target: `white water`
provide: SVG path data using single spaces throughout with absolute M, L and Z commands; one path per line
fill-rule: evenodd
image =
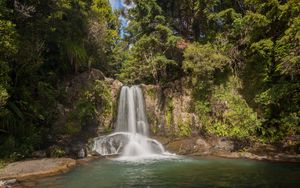
M 148 158 L 163 158 L 171 155 L 165 151 L 161 143 L 156 140 L 149 138 L 149 127 L 147 119 L 145 112 L 144 101 L 142 90 L 137 86 L 127 87 L 129 86 L 123 86 L 120 93 L 117 120 L 115 125 L 116 129 L 115 132 L 109 135 L 99 137 L 94 139 L 93 150 L 103 156 L 116 155 L 120 154 L 122 156 L 117 159 L 124 160 L 132 160 Z

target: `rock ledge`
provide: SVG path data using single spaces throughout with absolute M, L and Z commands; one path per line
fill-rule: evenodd
M 39 177 L 55 175 L 65 172 L 76 166 L 76 161 L 72 159 L 68 158 L 44 158 L 46 159 L 34 160 L 16 162 L 9 164 L 4 168 L 0 170 L 0 180 L 14 179 L 21 180 L 22 180 L 34 177 Z

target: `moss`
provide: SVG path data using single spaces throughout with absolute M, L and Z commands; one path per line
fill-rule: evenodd
M 177 135 L 182 137 L 183 136 L 189 136 L 191 135 L 190 120 L 189 120 L 186 122 L 184 122 L 181 116 L 180 116 L 178 120 L 178 127 L 179 131 L 178 131 Z
M 156 118 L 156 117 L 154 113 L 150 111 L 147 111 L 147 118 L 150 126 L 150 130 L 153 134 L 157 134 L 159 130 L 158 124 Z
M 54 145 L 55 146 L 51 146 L 49 149 L 50 158 L 51 157 L 64 157 L 66 154 L 63 148 L 62 148 L 58 146 Z
M 101 110 L 96 112 L 97 116 L 98 114 L 100 115 L 103 122 L 107 122 L 107 124 L 104 124 L 106 130 L 109 131 L 110 131 L 111 127 L 109 127 L 110 123 L 106 121 L 112 118 L 114 113 L 114 104 L 110 88 L 105 81 L 100 80 L 96 80 L 95 83 L 94 90 L 97 102 L 99 102 L 96 104 L 100 106 L 100 107 L 95 109 L 97 109 Z
M 152 97 L 150 98 L 155 98 L 156 94 L 156 89 L 154 88 L 149 88 L 145 89 L 145 91 L 146 95 Z
M 80 132 L 81 128 L 81 124 L 70 121 L 69 122 L 68 121 L 64 127 L 63 132 L 65 134 L 71 135 L 74 135 Z
M 95 119 L 95 117 L 99 115 L 103 118 L 100 118 L 104 120 L 112 116 L 113 112 L 113 102 L 110 90 L 105 81 L 99 80 L 95 80 L 95 81 L 91 88 L 85 91 L 83 91 L 83 93 L 81 97 L 77 102 L 75 106 L 75 110 L 73 116 L 74 120 L 78 120 L 82 125 L 87 119 Z
M 4 168 L 6 166 L 6 162 L 5 161 L 0 159 L 0 169 Z
M 173 109 L 174 111 L 173 99 L 170 97 L 169 96 L 166 100 L 166 105 L 165 118 L 165 122 L 166 128 L 170 129 L 172 127 L 173 117 Z
M 83 126 L 87 126 L 91 124 L 91 122 L 100 121 L 97 123 L 103 123 L 104 127 L 107 132 L 111 131 L 112 127 L 109 126 L 116 106 L 112 97 L 111 93 L 110 88 L 107 83 L 103 80 L 95 80 L 94 83 L 88 86 L 82 87 L 81 92 L 79 99 L 75 103 L 74 108 L 67 115 L 67 122 L 64 127 L 57 131 L 60 133 L 71 135 L 74 135 L 80 132 Z

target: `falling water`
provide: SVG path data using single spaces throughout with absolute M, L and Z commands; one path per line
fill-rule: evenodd
M 144 157 L 151 156 L 159 154 L 165 154 L 162 144 L 157 141 L 153 139 L 149 138 L 149 128 L 147 118 L 145 113 L 144 100 L 142 90 L 137 86 L 127 87 L 129 86 L 123 86 L 120 93 L 118 111 L 117 120 L 115 124 L 115 132 L 109 135 L 99 137 L 94 139 L 93 150 L 100 154 L 105 156 L 110 155 L 115 155 L 120 154 L 124 157 Z

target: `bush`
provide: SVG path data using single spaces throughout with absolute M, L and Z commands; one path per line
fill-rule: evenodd
M 0 159 L 0 169 L 5 167 L 6 164 L 5 161 Z
M 49 148 L 49 153 L 50 157 L 64 157 L 66 154 L 63 148 L 62 148 L 58 146 L 54 145 Z
M 238 90 L 241 86 L 240 80 L 236 76 L 231 76 L 226 84 L 227 85 L 222 84 L 214 87 L 210 101 L 210 105 L 207 103 L 202 101 L 198 101 L 196 105 L 196 111 L 203 126 L 208 132 L 220 136 L 232 137 L 239 138 L 248 138 L 250 139 L 255 137 L 257 131 L 261 126 L 261 122 L 258 118 L 256 113 L 248 106 L 246 102 L 239 93 Z

